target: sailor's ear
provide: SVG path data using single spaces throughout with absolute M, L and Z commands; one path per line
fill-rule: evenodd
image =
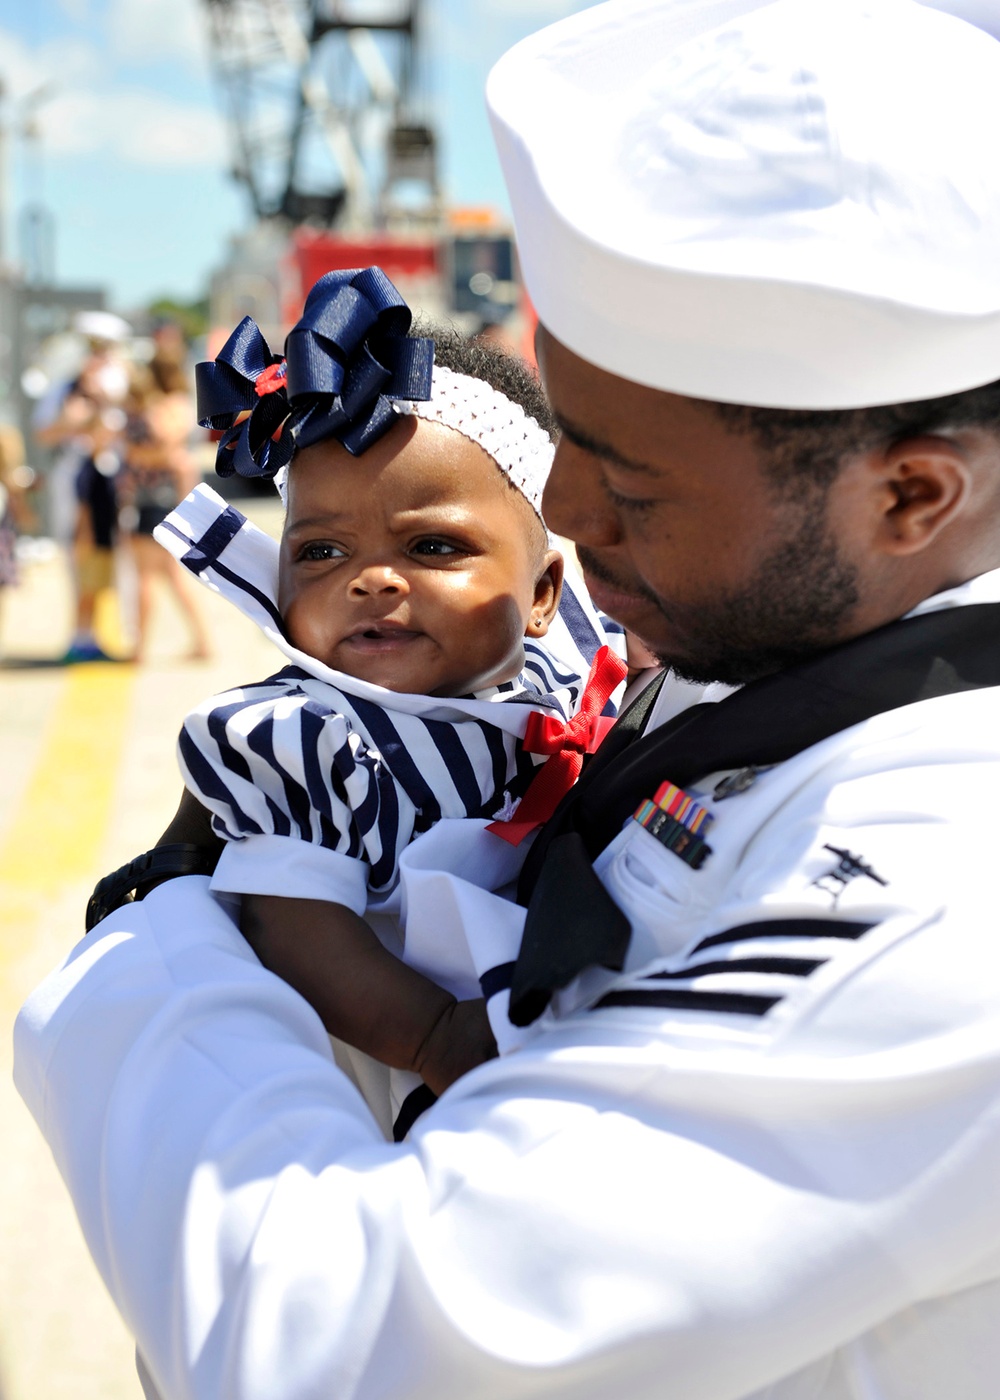
M 525 630 L 525 636 L 539 638 L 545 635 L 557 613 L 562 590 L 564 574 L 564 560 L 560 551 L 550 550 L 543 557 L 539 574 L 535 584 L 532 608 Z
M 973 473 L 968 455 L 960 440 L 943 435 L 927 434 L 901 440 L 884 451 L 880 467 L 882 512 L 879 527 L 879 544 L 884 552 L 896 556 L 914 555 L 928 546 L 962 511 L 970 497 Z

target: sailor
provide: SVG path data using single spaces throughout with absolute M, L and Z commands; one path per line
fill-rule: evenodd
M 509 1052 L 455 1084 L 398 1146 L 383 1143 L 371 1115 L 332 1063 L 319 1018 L 256 962 L 200 876 L 171 880 L 109 917 L 30 1000 L 17 1023 L 17 1083 L 54 1150 L 96 1261 L 162 1397 L 257 1397 L 682 1397 L 686 1400 L 992 1400 L 1000 1367 L 1000 985 L 995 928 L 995 834 L 1000 752 L 1000 43 L 972 24 L 908 0 L 611 0 L 519 44 L 492 73 L 488 96 L 515 215 L 525 279 L 541 316 L 540 363 L 563 434 L 544 503 L 551 527 L 574 536 L 595 597 L 683 677 L 716 687 L 680 713 L 673 682 L 642 694 L 528 854 L 518 906 L 484 890 L 472 870 L 437 878 L 438 914 L 495 943 L 488 992 L 508 999 Z

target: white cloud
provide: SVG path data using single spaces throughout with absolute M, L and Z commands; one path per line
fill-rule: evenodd
M 124 86 L 108 68 L 107 60 L 96 45 L 80 40 L 58 40 L 32 48 L 17 36 L 0 28 L 0 70 L 14 103 L 44 88 L 45 98 L 33 109 L 44 153 L 56 155 L 103 155 L 132 164 L 165 167 L 205 167 L 225 165 L 227 158 L 226 134 L 220 114 L 210 103 L 182 100 L 134 86 Z M 116 6 L 145 5 L 147 0 L 114 0 Z M 148 0 L 150 9 L 156 9 L 160 0 Z
M 59 9 L 73 21 L 79 23 L 85 23 L 90 17 L 90 0 L 58 0 Z
M 207 52 L 206 28 L 197 0 L 110 0 L 106 21 L 108 40 L 112 51 L 119 57 L 134 63 L 158 62 L 165 58 L 172 59 L 181 58 L 194 67 L 203 66 Z
M 223 121 L 213 109 L 179 102 L 140 90 L 123 90 L 107 93 L 83 90 L 55 97 L 40 113 L 44 148 L 59 155 L 102 154 L 137 165 L 168 167 L 222 166 L 226 159 L 226 142 Z
M 0 72 L 8 95 L 16 102 L 44 86 L 65 89 L 98 76 L 103 66 L 95 49 L 84 41 L 72 40 L 56 40 L 31 49 L 16 35 L 0 28 Z
M 38 87 L 48 74 L 39 59 L 15 36 L 5 31 L 0 31 L 0 73 L 3 77 L 5 92 L 12 97 L 17 98 Z

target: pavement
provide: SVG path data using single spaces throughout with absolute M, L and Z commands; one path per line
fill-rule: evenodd
M 172 597 L 158 599 L 147 660 L 141 667 L 125 662 L 57 665 L 68 643 L 70 596 L 65 560 L 39 551 L 17 589 L 0 590 L 0 1400 L 140 1400 L 132 1343 L 94 1268 L 49 1150 L 11 1084 L 11 1025 L 24 997 L 82 936 L 85 902 L 96 880 L 151 845 L 168 822 L 181 793 L 173 746 L 183 715 L 206 695 L 267 674 L 283 660 L 256 629 L 206 589 L 203 604 L 215 651 L 210 662 L 184 662 L 190 643 Z M 100 638 L 108 651 L 125 653 L 123 609 L 109 594 L 100 619 Z M 254 500 L 239 507 L 275 536 L 281 527 L 279 503 Z

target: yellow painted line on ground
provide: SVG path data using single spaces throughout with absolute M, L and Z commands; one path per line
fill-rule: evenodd
M 121 754 L 131 715 L 136 673 L 134 666 L 87 663 L 67 669 L 64 688 L 52 715 L 40 757 L 0 851 L 0 926 L 7 955 L 18 955 L 46 902 L 72 882 L 96 878 L 113 802 Z

